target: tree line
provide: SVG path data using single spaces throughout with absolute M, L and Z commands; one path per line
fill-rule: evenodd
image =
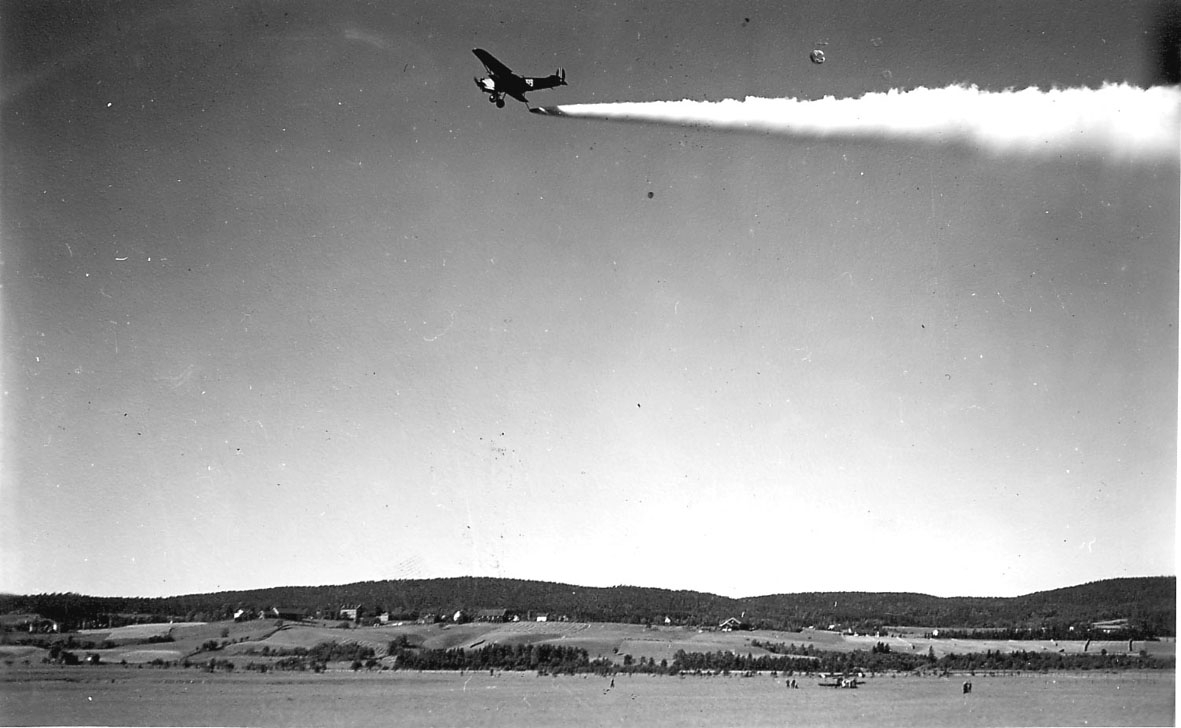
M 540 644 L 527 644 L 506 645 L 494 644 L 477 650 L 449 649 L 423 649 L 392 647 L 393 668 L 400 670 L 477 670 L 536 671 L 547 674 L 569 674 L 607 669 L 611 662 L 599 659 L 591 660 L 585 649 L 560 645 Z
M 246 671 L 324 671 L 330 663 L 348 662 L 353 670 L 370 669 L 464 671 L 535 671 L 541 674 L 720 674 L 775 673 L 790 674 L 839 673 L 844 674 L 1024 672 L 1150 669 L 1175 669 L 1175 658 L 1136 653 L 1075 653 L 1017 650 L 989 650 L 983 653 L 949 654 L 937 657 L 932 649 L 925 654 L 893 652 L 883 642 L 868 651 L 836 652 L 815 649 L 811 646 L 782 645 L 779 653 L 756 655 L 734 651 L 690 652 L 678 649 L 672 660 L 624 655 L 621 664 L 603 657 L 591 658 L 584 648 L 545 644 L 492 644 L 479 649 L 429 649 L 410 646 L 404 639 L 389 643 L 387 661 L 379 660 L 373 647 L 352 643 L 323 642 L 311 648 L 291 648 L 285 656 L 268 663 L 248 663 Z M 184 660 L 177 664 L 185 668 L 232 671 L 235 663 L 213 657 L 207 660 Z M 52 645 L 44 661 L 72 665 L 81 660 L 62 643 Z M 154 666 L 167 667 L 167 663 L 156 659 Z
M 714 627 L 724 620 L 742 614 L 752 629 L 799 630 L 808 627 L 851 629 L 863 633 L 887 633 L 892 625 L 918 625 L 958 630 L 1007 630 L 1003 639 L 1086 638 L 1094 621 L 1128 618 L 1130 634 L 1113 637 L 1141 639 L 1176 634 L 1176 577 L 1146 577 L 1114 579 L 1010 598 L 968 597 L 944 598 L 910 593 L 842 592 L 780 594 L 739 599 L 698 592 L 623 586 L 600 588 L 555 583 L 484 577 L 463 577 L 445 579 L 395 580 L 317 587 L 288 587 L 155 598 L 94 597 L 70 593 L 0 596 L 0 613 L 28 612 L 57 621 L 68 630 L 86 626 L 115 627 L 139 621 L 217 621 L 231 618 L 238 609 L 298 608 L 327 618 L 345 605 L 363 605 L 370 615 L 385 611 L 401 617 L 453 614 L 456 610 L 503 609 L 522 616 L 540 611 L 578 621 Z
M 477 650 L 415 648 L 392 643 L 389 652 L 394 670 L 469 670 L 536 671 L 542 674 L 608 674 L 631 673 L 664 674 L 700 674 L 763 673 L 806 674 L 822 672 L 850 673 L 925 672 L 1026 672 L 1084 670 L 1174 669 L 1174 658 L 1124 653 L 1093 653 L 1073 654 L 1020 650 L 935 656 L 932 650 L 925 654 L 872 651 L 833 652 L 804 647 L 795 648 L 792 654 L 744 655 L 737 651 L 693 652 L 678 650 L 671 661 L 624 655 L 621 664 L 603 657 L 590 658 L 586 649 L 548 644 L 490 645 Z

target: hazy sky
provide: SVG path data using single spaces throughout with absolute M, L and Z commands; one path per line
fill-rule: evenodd
M 883 590 L 1002 597 L 1111 577 L 1175 574 L 1179 173 L 1177 161 L 1121 163 L 1072 151 L 1033 159 L 916 143 L 843 142 L 533 116 L 514 100 L 499 111 L 471 83 L 483 70 L 470 49 L 484 47 L 521 74 L 546 75 L 563 65 L 570 86 L 535 94 L 538 105 L 765 96 L 815 98 L 958 83 L 989 89 L 1151 84 L 1155 3 L 709 2 L 544 3 L 254 2 L 5 3 L 0 112 L 2 155 L 3 448 L 0 475 L 0 591 L 159 595 L 270 586 L 470 575 L 694 589 L 734 596 L 821 590 Z

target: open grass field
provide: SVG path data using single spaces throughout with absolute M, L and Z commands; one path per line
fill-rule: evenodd
M 314 726 L 395 725 L 404 726 L 679 726 L 1034 726 L 1055 725 L 1150 726 L 1175 724 L 1175 675 L 1172 671 L 1044 674 L 999 677 L 973 676 L 973 693 L 966 695 L 960 690 L 963 678 L 875 677 L 856 690 L 822 689 L 814 678 L 798 679 L 799 690 L 785 689 L 783 677 L 714 677 L 616 676 L 613 688 L 609 678 L 594 676 L 539 677 L 534 673 L 496 673 L 332 672 L 324 674 L 215 674 L 179 669 L 142 669 L 114 666 L 0 668 L 0 725 Z
M 92 629 L 80 630 L 78 634 L 94 640 L 109 640 L 115 642 L 129 642 L 146 640 L 155 637 L 161 637 L 185 631 L 191 632 L 206 627 L 208 623 L 198 622 L 189 622 L 171 623 L 161 622 L 131 625 L 110 629 Z

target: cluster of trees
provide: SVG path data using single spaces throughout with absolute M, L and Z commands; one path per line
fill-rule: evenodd
M 391 643 L 390 654 L 395 657 L 394 669 L 417 670 L 476 670 L 535 671 L 557 674 L 607 670 L 613 664 L 606 660 L 590 660 L 586 649 L 557 645 L 542 644 L 490 645 L 478 650 L 448 649 L 418 649 L 406 647 L 399 643 Z
M 1156 621 L 1147 619 L 1131 620 L 1125 629 L 1098 631 L 1089 622 L 1072 624 L 1051 618 L 1036 626 L 1013 626 L 1002 628 L 972 629 L 954 629 L 940 628 L 936 637 L 942 639 L 1025 640 L 1083 640 L 1087 639 L 1106 640 L 1152 640 L 1170 633 Z
M 545 644 L 490 645 L 478 650 L 414 648 L 401 638 L 389 645 L 389 654 L 395 657 L 395 669 L 536 671 L 556 674 L 633 672 L 663 674 L 697 673 L 812 672 L 871 673 L 925 671 L 1034 671 L 1057 670 L 1144 669 L 1172 668 L 1175 660 L 1140 654 L 1109 654 L 1105 652 L 1076 654 L 1036 651 L 988 651 L 983 653 L 936 655 L 933 648 L 922 654 L 896 652 L 883 642 L 868 651 L 839 652 L 819 650 L 810 645 L 761 644 L 757 645 L 774 653 L 770 655 L 740 654 L 732 650 L 701 653 L 677 650 L 672 661 L 641 657 L 638 661 L 625 654 L 622 667 L 611 660 L 599 658 L 591 660 L 585 649 Z
M 1059 652 L 1025 651 L 1013 651 L 1005 653 L 998 650 L 985 653 L 961 654 L 948 654 L 935 661 L 936 666 L 943 669 L 961 671 L 1022 671 L 1137 669 L 1172 669 L 1175 665 L 1175 659 L 1148 655 L 1142 651 L 1138 654 L 1124 653 L 1081 653 L 1067 654 Z
M 819 651 L 810 644 L 805 644 L 798 646 L 793 643 L 789 645 L 781 642 L 766 642 L 755 639 L 751 641 L 751 645 L 768 651 L 777 654 L 806 656 L 820 653 Z
M 319 663 L 310 661 L 304 656 L 289 656 L 276 661 L 271 664 L 271 669 L 283 671 L 305 671 L 310 669 L 317 673 L 323 671 L 324 666 Z
M 1149 656 L 1145 654 L 1105 654 L 1099 653 L 1069 654 L 1050 652 L 1012 651 L 1006 653 L 998 650 L 984 653 L 950 654 L 938 658 L 930 651 L 924 655 L 882 651 L 829 652 L 817 651 L 806 661 L 792 657 L 742 655 L 731 652 L 689 653 L 678 651 L 671 666 L 660 672 L 722 672 L 775 671 L 787 673 L 805 671 L 809 672 L 870 673 L 927 671 L 998 672 L 1065 670 L 1146 669 L 1172 669 L 1176 663 L 1174 659 Z M 649 671 L 657 671 L 654 665 Z
M 374 647 L 352 642 L 340 643 L 326 640 L 310 648 L 296 647 L 282 649 L 281 654 L 288 655 L 270 664 L 270 669 L 286 671 L 302 671 L 311 670 L 315 672 L 322 672 L 330 662 L 349 662 L 354 670 L 364 668 L 371 669 L 379 665 Z M 246 666 L 247 670 L 267 671 L 266 666 L 251 663 Z M 262 654 L 267 655 L 281 653 L 264 648 Z
M 81 661 L 75 653 L 67 649 L 63 643 L 54 643 L 49 648 L 45 661 L 53 664 L 78 665 Z
M 310 648 L 294 647 L 272 651 L 264 648 L 262 655 L 287 655 L 281 659 L 272 662 L 256 663 L 252 661 L 244 666 L 245 670 L 265 673 L 270 670 L 289 671 L 302 671 L 311 670 L 317 672 L 325 670 L 329 662 L 350 662 L 353 669 L 372 668 L 379 666 L 374 648 L 354 643 L 338 643 L 327 641 Z M 150 661 L 149 666 L 167 668 L 175 665 L 187 669 L 195 667 L 210 672 L 220 671 L 231 672 L 235 669 L 235 661 L 212 657 L 194 662 L 187 658 L 176 663 L 158 658 Z M 202 645 L 202 651 L 214 651 L 224 646 L 211 639 Z M 52 647 L 49 655 L 54 656 Z
M 744 655 L 731 651 L 691 653 L 679 649 L 671 662 L 642 657 L 637 661 L 625 654 L 622 667 L 606 659 L 591 660 L 585 650 L 552 645 L 493 645 L 477 651 L 452 650 L 419 650 L 403 647 L 394 648 L 397 658 L 395 669 L 449 670 L 476 670 L 493 669 L 513 671 L 537 670 L 542 673 L 651 673 L 655 674 L 776 672 L 790 674 L 801 672 L 871 673 L 929 671 L 934 672 L 1008 672 L 1062 670 L 1167 669 L 1175 665 L 1174 659 L 1130 654 L 1072 654 L 1024 651 L 953 654 L 937 657 L 932 650 L 923 655 L 883 651 L 837 652 L 810 650 L 811 655 Z M 801 654 L 807 648 L 797 648 Z
M 19 635 L 14 638 L 8 637 L 4 638 L 4 643 L 39 647 L 51 649 L 56 645 L 61 649 L 74 650 L 110 649 L 116 647 L 116 643 L 106 640 L 98 642 L 91 640 L 77 640 L 74 635 L 66 635 L 64 640 L 57 634 L 33 634 L 31 635 Z
M 383 610 L 402 616 L 502 608 L 521 615 L 534 611 L 565 615 L 576 621 L 660 624 L 715 626 L 725 619 L 742 613 L 754 628 L 788 630 L 835 625 L 865 633 L 888 633 L 890 625 L 921 625 L 970 631 L 988 629 L 1009 630 L 999 639 L 1086 637 L 1093 621 L 1127 618 L 1132 626 L 1127 639 L 1174 635 L 1176 619 L 1176 577 L 1145 577 L 1108 580 L 1010 598 L 957 597 L 945 598 L 909 593 L 838 592 L 782 594 L 736 599 L 706 593 L 623 586 L 596 588 L 557 583 L 482 577 L 461 578 L 379 581 L 323 587 L 288 587 L 159 598 L 90 597 L 76 594 L 0 595 L 0 613 L 28 612 L 55 620 L 68 630 L 86 626 L 115 626 L 136 621 L 216 621 L 231 618 L 238 608 L 260 609 L 278 606 L 302 609 L 325 616 L 336 614 L 342 604 L 367 604 L 370 614 Z
M 675 654 L 673 663 L 666 671 L 671 673 L 690 672 L 719 672 L 724 673 L 757 671 L 772 672 L 788 672 L 800 670 L 813 670 L 816 663 L 815 658 L 792 655 L 766 655 L 754 656 L 748 653 L 744 656 L 732 651 L 720 651 L 709 653 L 689 653 L 679 649 Z
M 346 661 L 351 662 L 371 660 L 375 658 L 376 653 L 373 647 L 357 643 L 322 642 L 307 651 L 307 656 L 311 661 L 323 663 Z

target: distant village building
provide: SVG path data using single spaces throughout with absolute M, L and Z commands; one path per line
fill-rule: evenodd
M 13 614 L 0 615 L 0 626 L 6 631 L 19 631 L 33 633 L 55 633 L 60 631 L 60 625 L 57 621 L 49 619 L 35 613 L 19 613 Z
M 1108 634 L 1126 631 L 1129 627 L 1129 620 L 1126 618 L 1107 620 L 1092 623 L 1092 628 L 1096 631 L 1104 634 Z
M 549 622 L 549 615 L 545 613 L 537 614 L 535 618 L 535 622 Z
M 739 619 L 731 617 L 725 620 L 719 624 L 719 628 L 724 632 L 732 631 L 737 629 L 741 629 L 742 623 Z
M 477 611 L 474 617 L 475 621 L 484 622 L 504 622 L 508 620 L 508 609 L 482 609 Z
M 352 606 L 342 606 L 338 613 L 338 618 L 344 620 L 356 621 L 360 619 L 363 611 L 361 607 L 357 605 Z
M 307 618 L 308 610 L 300 608 L 272 607 L 268 616 L 279 619 L 295 621 L 301 621 Z

